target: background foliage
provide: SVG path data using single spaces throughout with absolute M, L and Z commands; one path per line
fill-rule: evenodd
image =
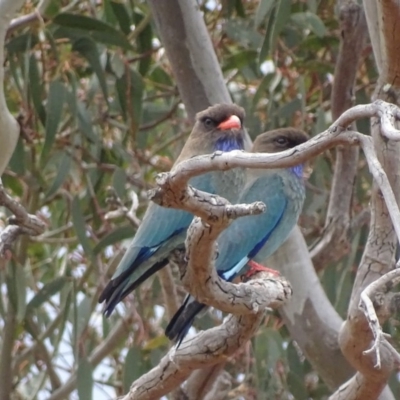
M 3 181 L 10 194 L 20 200 L 31 213 L 37 210 L 49 229 L 42 237 L 19 240 L 11 263 L 1 265 L 0 329 L 11 336 L 9 349 L 12 353 L 11 375 L 14 385 L 15 398 L 44 399 L 76 373 L 71 399 L 107 399 L 125 393 L 132 381 L 156 363 L 170 345 L 162 332 L 168 320 L 164 313 L 162 292 L 157 278 L 145 284 L 124 302 L 109 319 L 104 319 L 96 299 L 116 266 L 125 240 L 133 236 L 136 228 L 120 213 L 108 213 L 120 208 L 121 203 L 131 208 L 133 192 L 139 199 L 138 218 L 147 207 L 146 190 L 151 187 L 155 173 L 169 169 L 191 129 L 147 4 L 141 0 L 105 1 L 52 1 L 46 10 L 44 20 L 10 30 L 7 41 L 6 94 L 9 107 L 21 124 L 21 137 Z M 232 98 L 247 110 L 246 125 L 251 136 L 272 128 L 291 125 L 303 128 L 312 135 L 325 129 L 330 122 L 330 94 L 339 41 L 335 2 L 331 0 L 289 1 L 224 0 L 199 2 Z M 257 335 L 226 367 L 237 382 L 230 398 L 322 399 L 329 391 L 288 335 L 278 316 L 269 315 Z M 300 225 L 310 246 L 320 236 L 324 223 L 334 160 L 333 151 L 316 160 Z M 360 258 L 367 231 L 365 227 L 354 230 L 351 252 L 339 262 L 327 266 L 319 273 L 326 292 L 340 314 L 345 315 L 353 279 L 353 270 Z M 376 78 L 371 51 L 367 49 L 357 80 L 357 103 L 368 102 Z M 370 178 L 361 159 L 353 207 L 354 215 L 359 215 L 368 205 Z M 198 321 L 197 327 L 208 328 L 222 318 L 215 312 Z M 115 339 L 109 333 L 129 315 L 124 332 Z M 110 346 L 101 357 L 93 357 L 105 340 Z M 21 13 L 28 14 L 36 4 L 28 1 Z M 367 134 L 369 128 L 366 120 L 359 130 Z M 399 392 L 398 385 L 394 380 L 392 390 Z M 10 306 L 14 317 L 10 320 Z

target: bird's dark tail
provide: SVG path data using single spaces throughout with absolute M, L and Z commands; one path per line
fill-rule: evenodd
M 165 335 L 171 340 L 177 343 L 178 348 L 188 331 L 192 325 L 196 315 L 200 313 L 207 306 L 203 304 L 196 301 L 192 296 L 188 295 L 181 306 L 172 318 L 165 330 Z
M 125 276 L 119 277 L 110 281 L 105 288 L 101 294 L 98 301 L 100 303 L 105 301 L 105 306 L 103 311 L 106 317 L 110 316 L 116 305 L 131 292 L 152 275 L 168 264 L 168 260 L 167 258 L 156 263 L 136 280 L 126 287 L 126 281 L 129 280 L 129 275 Z

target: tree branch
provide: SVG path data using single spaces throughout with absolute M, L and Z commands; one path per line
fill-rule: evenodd
M 338 146 L 336 150 L 336 161 L 329 203 L 323 235 L 311 252 L 314 265 L 317 271 L 326 267 L 329 263 L 338 260 L 350 250 L 349 239 L 350 217 L 354 183 L 357 174 L 359 151 L 357 147 Z M 344 111 L 352 106 L 355 98 L 354 89 L 356 75 L 367 36 L 367 27 L 364 13 L 362 8 L 356 1 L 338 0 L 339 10 L 340 32 L 341 44 L 335 68 L 331 99 L 333 120 L 338 118 Z M 352 123 L 352 129 L 356 131 L 356 124 Z
M 14 217 L 10 218 L 8 222 L 12 223 L 0 232 L 0 256 L 4 257 L 8 257 L 8 253 L 11 249 L 13 244 L 18 236 L 24 234 L 35 236 L 42 234 L 45 230 L 46 226 L 39 218 L 34 215 L 28 213 L 23 206 L 10 196 L 6 192 L 0 180 L 0 205 L 5 207 L 14 214 Z
M 198 334 L 193 338 L 184 340 L 178 349 L 172 348 L 167 355 L 163 357 L 158 366 L 142 376 L 133 383 L 128 394 L 121 399 L 126 400 L 149 400 L 161 397 L 172 390 L 186 379 L 194 370 L 224 361 L 228 357 L 232 356 L 235 352 L 255 334 L 264 315 L 264 309 L 259 309 L 258 313 L 251 313 L 239 316 L 231 316 L 221 325 Z M 288 299 L 291 292 L 290 287 L 284 279 L 280 277 L 281 283 L 281 292 L 271 296 L 271 300 Z M 265 287 L 268 293 L 268 282 L 273 282 L 272 278 L 265 279 L 270 274 L 262 273 L 256 276 L 264 279 L 258 279 L 252 282 L 267 283 Z M 190 262 L 187 268 L 191 269 Z M 263 292 L 260 287 L 259 293 Z
M 22 0 L 0 0 L 0 128 L 0 177 L 1 177 L 14 151 L 19 136 L 20 128 L 18 123 L 8 109 L 4 92 L 4 73 L 5 57 L 4 53 L 5 49 L 5 39 L 8 27 L 12 18 L 18 9 L 23 5 L 24 1 Z
M 326 131 L 291 150 L 274 154 L 250 154 L 242 152 L 216 153 L 212 155 L 198 156 L 177 165 L 171 172 L 157 175 L 157 187 L 150 192 L 150 197 L 157 203 L 163 206 L 183 209 L 197 215 L 188 229 L 186 243 L 188 264 L 183 279 L 184 285 L 197 300 L 226 312 L 236 315 L 221 326 L 196 335 L 194 339 L 186 339 L 178 349 L 173 348 L 161 361 L 158 366 L 134 382 L 129 393 L 123 400 L 134 399 L 139 400 L 159 397 L 169 392 L 189 376 L 192 370 L 220 362 L 222 356 L 232 355 L 231 341 L 243 343 L 245 337 L 251 337 L 250 330 L 254 333 L 254 325 L 248 327 L 247 322 L 258 325 L 260 315 L 266 306 L 278 306 L 287 300 L 291 293 L 290 287 L 283 278 L 257 280 L 237 285 L 221 280 L 215 272 L 213 262 L 215 241 L 222 230 L 226 228 L 232 219 L 263 211 L 263 204 L 258 202 L 248 205 L 231 205 L 220 197 L 201 192 L 188 186 L 188 180 L 196 175 L 213 170 L 239 167 L 259 168 L 288 167 L 298 164 L 332 146 L 339 143 L 360 144 L 364 150 L 373 175 L 377 176 L 379 162 L 374 155 L 371 138 L 354 131 L 347 131 L 346 128 L 357 118 L 389 115 L 393 120 L 397 115 L 397 107 L 380 101 L 371 105 L 357 106 L 347 111 Z M 381 187 L 383 195 L 390 204 L 393 193 L 389 187 Z M 394 210 L 393 217 L 398 216 Z

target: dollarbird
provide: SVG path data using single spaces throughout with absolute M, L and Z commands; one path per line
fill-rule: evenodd
M 305 196 L 305 191 L 303 175 L 303 165 L 298 165 L 294 167 L 274 169 L 248 169 L 245 186 L 236 203 L 252 203 L 257 201 L 265 202 L 266 208 L 265 214 L 246 216 L 232 222 L 228 228 L 221 233 L 218 239 L 218 255 L 214 263 L 220 278 L 230 281 L 245 271 L 247 263 L 259 269 L 259 264 L 251 262 L 256 255 L 258 260 L 262 260 L 272 255 L 284 242 L 297 222 L 302 208 Z M 300 130 L 292 128 L 284 128 L 274 130 L 261 134 L 256 138 L 251 151 L 255 153 L 275 153 L 289 149 L 307 141 L 308 137 L 306 133 Z M 181 306 L 168 324 L 165 333 L 168 338 L 180 344 L 191 326 L 197 314 L 204 310 L 207 306 L 195 300 L 192 296 L 188 295 Z
M 194 217 L 191 213 L 181 210 L 163 207 L 151 202 L 146 211 L 142 221 L 132 241 L 120 262 L 112 278 L 99 297 L 99 303 L 105 302 L 104 313 L 108 317 L 119 302 L 148 278 L 167 264 L 169 253 L 174 249 L 184 245 L 187 229 Z M 192 131 L 190 135 L 174 165 L 178 165 L 182 161 L 200 155 L 212 153 L 216 151 L 228 152 L 234 150 L 243 149 L 245 133 L 243 123 L 245 115 L 243 108 L 233 104 L 219 104 L 210 107 L 196 115 L 196 120 Z M 218 171 L 207 173 L 193 178 L 188 182 L 191 186 L 202 191 L 223 196 L 234 203 L 246 179 L 245 169 L 237 168 L 230 171 Z

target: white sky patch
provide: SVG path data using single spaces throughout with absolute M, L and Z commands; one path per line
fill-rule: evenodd
M 268 61 L 264 61 L 260 66 L 260 70 L 264 76 L 265 75 L 266 75 L 274 73 L 276 69 L 275 66 L 274 62 L 271 60 L 266 60 Z

